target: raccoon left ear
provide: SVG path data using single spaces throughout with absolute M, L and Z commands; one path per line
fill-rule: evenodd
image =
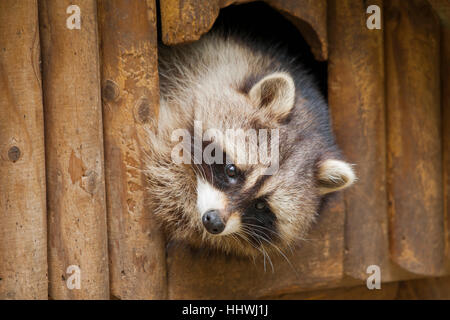
M 268 116 L 277 120 L 281 120 L 287 116 L 294 106 L 295 98 L 295 87 L 293 79 L 289 74 L 282 72 L 277 72 L 265 77 L 253 86 L 249 92 L 249 96 L 253 104 L 268 111 Z
M 319 164 L 318 175 L 319 189 L 322 195 L 339 190 L 346 188 L 352 185 L 356 179 L 356 177 L 351 165 L 345 162 L 340 160 L 329 159 L 324 161 Z

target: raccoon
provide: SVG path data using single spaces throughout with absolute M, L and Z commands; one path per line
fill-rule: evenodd
M 205 35 L 195 43 L 172 47 L 160 46 L 159 51 L 160 107 L 158 123 L 148 128 L 146 155 L 144 167 L 147 183 L 146 195 L 150 209 L 171 239 L 186 241 L 194 247 L 215 249 L 223 252 L 247 256 L 279 250 L 305 237 L 319 213 L 323 199 L 329 194 L 352 185 L 355 175 L 351 165 L 343 160 L 331 130 L 327 104 L 311 75 L 282 48 L 271 46 L 239 35 L 216 32 Z M 173 159 L 174 150 L 188 160 L 196 160 L 195 154 L 201 154 L 209 147 L 202 135 L 210 129 L 223 132 L 229 129 L 246 130 L 276 129 L 279 144 L 275 171 L 268 175 L 268 163 L 239 163 L 236 158 L 247 148 L 241 144 L 212 136 L 210 141 L 214 148 L 213 157 L 220 153 L 227 161 L 209 164 L 204 161 L 175 163 Z M 173 139 L 173 133 L 180 128 L 189 133 L 186 139 L 201 141 L 200 145 L 177 149 L 180 139 Z M 195 123 L 201 123 L 201 130 L 196 130 Z

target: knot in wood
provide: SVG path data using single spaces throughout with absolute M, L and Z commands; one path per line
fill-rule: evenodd
M 15 162 L 20 159 L 21 153 L 20 149 L 16 146 L 12 146 L 8 151 L 8 157 L 10 161 Z
M 117 84 L 113 81 L 108 79 L 106 81 L 102 91 L 103 97 L 105 100 L 110 101 L 115 101 L 119 96 L 119 88 Z

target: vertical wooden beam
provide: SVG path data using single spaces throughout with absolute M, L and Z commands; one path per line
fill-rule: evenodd
M 446 268 L 447 274 L 450 273 L 450 80 L 449 76 L 450 70 L 450 1 L 446 0 L 429 0 L 436 13 L 440 18 L 441 22 L 441 95 L 442 115 L 443 159 L 443 185 L 444 207 L 446 250 Z
M 443 164 L 444 206 L 444 210 L 446 230 L 446 246 L 447 270 L 450 271 L 450 75 L 450 23 L 446 25 L 443 24 L 441 28 L 441 83 L 442 87 L 441 91 L 443 128 L 442 132 L 443 142 Z
M 439 16 L 441 24 L 441 81 L 441 103 L 442 109 L 441 111 L 442 117 L 443 173 L 443 185 L 444 207 L 444 212 L 446 240 L 446 258 L 447 274 L 450 274 L 450 80 L 448 75 L 450 71 L 450 0 L 428 0 L 437 15 Z
M 388 176 L 391 252 L 394 261 L 407 270 L 418 274 L 429 275 L 439 275 L 443 273 L 444 256 L 443 202 L 442 187 L 442 161 L 440 97 L 440 87 L 439 22 L 427 1 L 421 0 L 406 1 L 392 0 L 385 3 L 385 25 L 387 88 L 388 164 Z
M 144 203 L 144 179 L 140 169 L 143 145 L 146 141 L 142 141 L 144 125 L 154 125 L 157 118 L 159 102 L 159 93 L 157 59 L 157 38 L 155 1 L 123 0 L 111 1 L 105 0 L 100 2 L 99 11 L 102 46 L 102 80 L 107 198 L 111 286 L 111 294 L 122 299 L 161 299 L 166 297 L 165 242 L 162 234 Z
M 66 0 L 41 0 L 39 3 L 40 27 L 42 42 L 43 79 L 48 194 L 49 284 L 49 294 L 54 299 L 109 299 L 109 289 L 104 172 L 99 64 L 97 30 L 97 19 L 96 0 L 80 0 L 76 2 L 81 14 L 81 29 L 67 29 L 65 20 L 71 15 L 65 12 L 74 1 Z M 80 269 L 81 283 L 80 289 L 69 289 L 67 281 L 73 279 L 67 269 L 72 265 Z M 69 270 L 74 276 L 76 271 Z
M 37 6 L 37 1 L 23 1 L 5 0 L 0 2 L 0 209 L 0 300 L 9 299 L 47 299 L 47 246 L 46 219 L 44 129 L 39 62 L 40 51 Z
M 371 265 L 379 265 L 383 274 L 383 280 L 388 281 L 390 265 L 389 259 L 388 224 L 385 172 L 386 166 L 384 68 L 383 31 L 378 29 L 369 30 L 366 25 L 367 16 L 366 12 L 367 6 L 362 2 L 329 0 L 329 104 L 338 143 L 348 161 L 355 164 L 358 180 L 354 186 L 345 192 L 346 216 L 345 243 L 346 247 L 344 265 L 345 273 L 356 278 L 367 279 L 366 268 Z M 382 8 L 382 0 L 370 2 Z

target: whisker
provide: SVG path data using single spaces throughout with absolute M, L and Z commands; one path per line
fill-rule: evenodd
M 251 230 L 247 229 L 245 227 L 241 229 L 243 231 L 256 241 L 258 242 L 262 251 L 264 257 L 264 261 L 265 273 L 266 271 L 266 265 L 265 261 L 266 255 L 272 269 L 272 273 L 274 273 L 274 267 L 271 259 L 269 253 L 265 250 L 264 246 L 260 240 L 258 239 L 260 239 L 264 240 L 270 244 L 270 242 L 266 239 L 263 237 L 258 235 Z
M 277 232 L 274 230 L 272 230 L 266 227 L 258 225 L 247 223 L 243 223 L 243 225 L 244 225 L 257 228 L 271 232 L 278 237 L 281 237 L 281 235 Z

